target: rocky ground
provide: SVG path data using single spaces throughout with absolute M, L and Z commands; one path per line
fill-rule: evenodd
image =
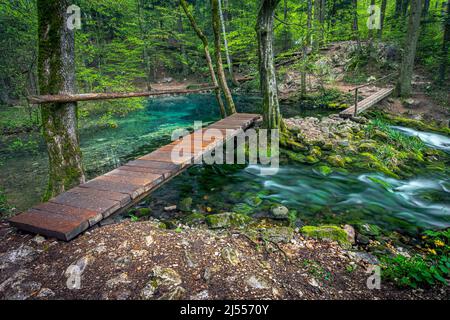
M 256 240 L 241 230 L 218 231 L 185 227 L 173 231 L 159 228 L 158 223 L 153 221 L 128 222 L 106 226 L 89 231 L 69 243 L 65 243 L 17 232 L 3 222 L 0 227 L 0 299 L 237 299 L 449 299 L 449 288 L 438 288 L 427 290 L 400 290 L 381 279 L 381 290 L 367 288 L 367 280 L 371 273 L 367 271 L 374 258 L 366 253 L 344 249 L 337 242 L 322 240 L 307 239 L 297 232 L 280 237 L 269 238 L 266 243 Z

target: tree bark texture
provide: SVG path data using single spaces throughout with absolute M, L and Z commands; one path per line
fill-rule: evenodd
M 209 44 L 207 38 L 202 31 L 198 26 L 192 14 L 190 13 L 187 2 L 186 0 L 180 0 L 181 5 L 184 11 L 190 22 L 192 27 L 202 42 L 206 59 L 212 82 L 215 87 L 215 94 L 222 118 L 224 118 L 226 115 L 225 107 L 222 98 L 220 89 L 214 69 L 212 61 L 209 50 Z
M 227 114 L 230 115 L 236 112 L 236 108 L 233 100 L 232 95 L 227 83 L 223 66 L 222 61 L 221 48 L 220 25 L 219 0 L 211 0 L 212 16 L 212 22 L 214 35 L 215 55 L 216 64 L 219 83 L 221 87 L 224 94 L 227 105 Z
M 38 16 L 38 73 L 40 94 L 69 94 L 75 92 L 75 68 L 74 31 L 68 29 L 66 23 L 68 16 L 66 12 L 67 8 L 71 3 L 67 0 L 37 0 Z M 41 109 L 43 128 L 43 135 L 47 145 L 49 164 L 49 177 L 47 190 L 44 198 L 48 199 L 72 187 L 85 181 L 85 177 L 82 162 L 82 157 L 79 143 L 77 109 L 77 103 L 54 103 L 43 105 Z
M 402 63 L 401 63 L 399 80 L 397 86 L 397 93 L 399 96 L 408 97 L 411 93 L 411 84 L 413 73 L 414 62 L 416 53 L 417 44 L 420 32 L 420 27 L 422 4 L 422 0 L 411 0 L 411 13 L 409 17 L 407 34 L 404 45 L 403 52 Z
M 274 62 L 273 39 L 273 31 L 275 10 L 280 1 L 281 0 L 261 0 L 261 2 L 258 14 L 256 28 L 258 43 L 259 70 L 260 76 L 260 88 L 263 99 L 263 103 L 262 107 L 263 111 L 263 118 L 265 127 L 269 129 L 282 128 L 282 120 L 278 98 L 278 92 Z

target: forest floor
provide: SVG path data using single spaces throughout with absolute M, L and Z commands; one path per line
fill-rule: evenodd
M 273 245 L 253 242 L 240 230 L 216 231 L 205 229 L 192 229 L 186 226 L 179 231 L 162 229 L 153 221 L 127 222 L 96 228 L 67 243 L 21 233 L 11 228 L 5 223 L 0 225 L 0 299 L 226 299 L 450 299 L 449 287 L 424 290 L 401 290 L 381 279 L 381 289 L 368 289 L 367 280 L 371 273 L 367 271 L 371 257 L 364 253 L 345 250 L 334 242 L 305 239 L 297 232 L 291 237 L 273 239 Z

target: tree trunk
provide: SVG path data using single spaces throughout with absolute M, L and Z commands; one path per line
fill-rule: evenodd
M 227 114 L 230 115 L 237 112 L 236 110 L 232 95 L 227 83 L 224 70 L 223 68 L 221 52 L 220 24 L 219 4 L 218 1 L 220 0 L 211 0 L 212 16 L 212 21 L 214 34 L 215 56 L 217 70 L 219 82 L 221 87 L 224 94 L 227 105 Z
M 230 78 L 234 86 L 239 86 L 239 84 L 236 80 L 234 75 L 233 68 L 232 60 L 229 52 L 228 43 L 226 34 L 226 30 L 223 13 L 221 1 L 223 0 L 218 0 L 219 14 L 221 25 L 223 35 L 224 43 L 224 48 L 226 56 Z
M 422 0 L 411 0 L 411 13 L 409 19 L 408 26 L 407 35 L 403 50 L 403 54 L 402 63 L 400 69 L 400 75 L 399 80 L 397 86 L 397 93 L 399 96 L 406 97 L 411 94 L 411 84 L 413 72 L 414 63 L 416 52 L 417 42 L 419 37 L 420 31 L 420 25 L 422 5 Z
M 312 46 L 313 41 L 312 36 L 312 0 L 308 0 L 307 5 L 307 45 Z
M 261 0 L 261 3 L 258 14 L 256 28 L 258 43 L 259 71 L 260 75 L 260 87 L 263 100 L 263 118 L 265 127 L 269 129 L 282 128 L 283 124 L 278 99 L 278 92 L 275 69 L 274 63 L 273 40 L 273 27 L 275 10 L 280 1 L 281 0 Z
M 144 29 L 143 20 L 142 14 L 143 6 L 142 0 L 138 0 L 137 2 L 138 16 L 138 20 L 140 32 L 140 37 L 143 42 L 143 59 L 145 68 L 146 78 L 145 76 L 146 82 L 147 91 L 151 91 L 151 73 L 150 62 L 146 37 L 146 33 Z
M 449 58 L 448 54 L 449 50 L 450 38 L 450 0 L 448 0 L 447 3 L 447 11 L 446 15 L 444 19 L 444 31 L 442 47 L 441 55 L 441 59 L 439 71 L 439 81 L 444 84 L 446 79 L 447 67 L 448 62 Z
M 288 15 L 288 1 L 286 0 L 284 0 L 283 17 L 284 24 L 283 27 L 283 50 L 285 50 L 285 51 L 289 49 L 289 32 L 287 23 Z
M 369 29 L 369 38 L 372 46 L 373 37 L 374 39 L 374 34 L 373 29 Z M 370 5 L 373 8 L 375 5 L 375 0 L 371 0 Z M 373 13 L 372 9 L 370 15 Z
M 352 27 L 353 33 L 353 38 L 357 43 L 359 49 L 361 45 L 360 42 L 359 34 L 358 19 L 358 14 L 357 7 L 358 9 L 358 4 L 357 0 L 352 0 L 353 2 L 353 23 Z
M 430 6 L 430 0 L 424 0 L 423 8 L 422 13 L 422 17 L 426 17 L 428 14 Z
M 222 118 L 226 117 L 226 113 L 219 86 L 215 73 L 212 61 L 209 50 L 209 44 L 207 38 L 198 26 L 192 14 L 190 13 L 187 2 L 186 0 L 180 0 L 180 3 L 193 28 L 197 35 L 199 37 L 203 44 L 205 56 L 209 70 L 211 79 L 213 84 L 216 88 L 215 89 L 215 94 Z
M 385 19 L 386 14 L 387 0 L 382 0 L 380 12 L 380 28 L 378 31 L 378 36 L 379 40 L 382 40 L 383 31 Z
M 39 46 L 38 71 L 40 94 L 69 94 L 75 92 L 75 86 L 74 31 L 67 28 L 66 23 L 68 16 L 66 9 L 72 3 L 67 0 L 37 0 L 38 16 L 38 42 Z M 47 190 L 44 199 L 48 199 L 59 194 L 72 187 L 85 181 L 85 177 L 81 159 L 81 152 L 79 144 L 77 109 L 77 103 L 52 103 L 54 104 L 43 105 L 41 109 L 43 126 L 43 135 L 47 145 L 49 161 L 49 178 Z
M 404 0 L 396 0 L 395 4 L 395 8 L 394 17 L 399 17 L 401 13 L 402 9 L 402 1 Z

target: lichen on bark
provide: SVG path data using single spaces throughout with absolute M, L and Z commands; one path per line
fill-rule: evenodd
M 39 88 L 40 94 L 45 95 L 75 93 L 75 82 L 74 31 L 67 28 L 66 21 L 68 15 L 66 11 L 70 3 L 66 0 L 55 1 L 51 0 L 37 0 L 38 14 L 38 40 L 39 45 L 38 66 Z M 42 105 L 41 110 L 43 129 L 43 135 L 46 142 L 49 161 L 49 177 L 47 189 L 44 196 L 44 201 L 62 192 L 75 185 L 84 182 L 85 178 L 81 158 L 81 152 L 79 144 L 77 109 L 77 103 L 54 103 Z

